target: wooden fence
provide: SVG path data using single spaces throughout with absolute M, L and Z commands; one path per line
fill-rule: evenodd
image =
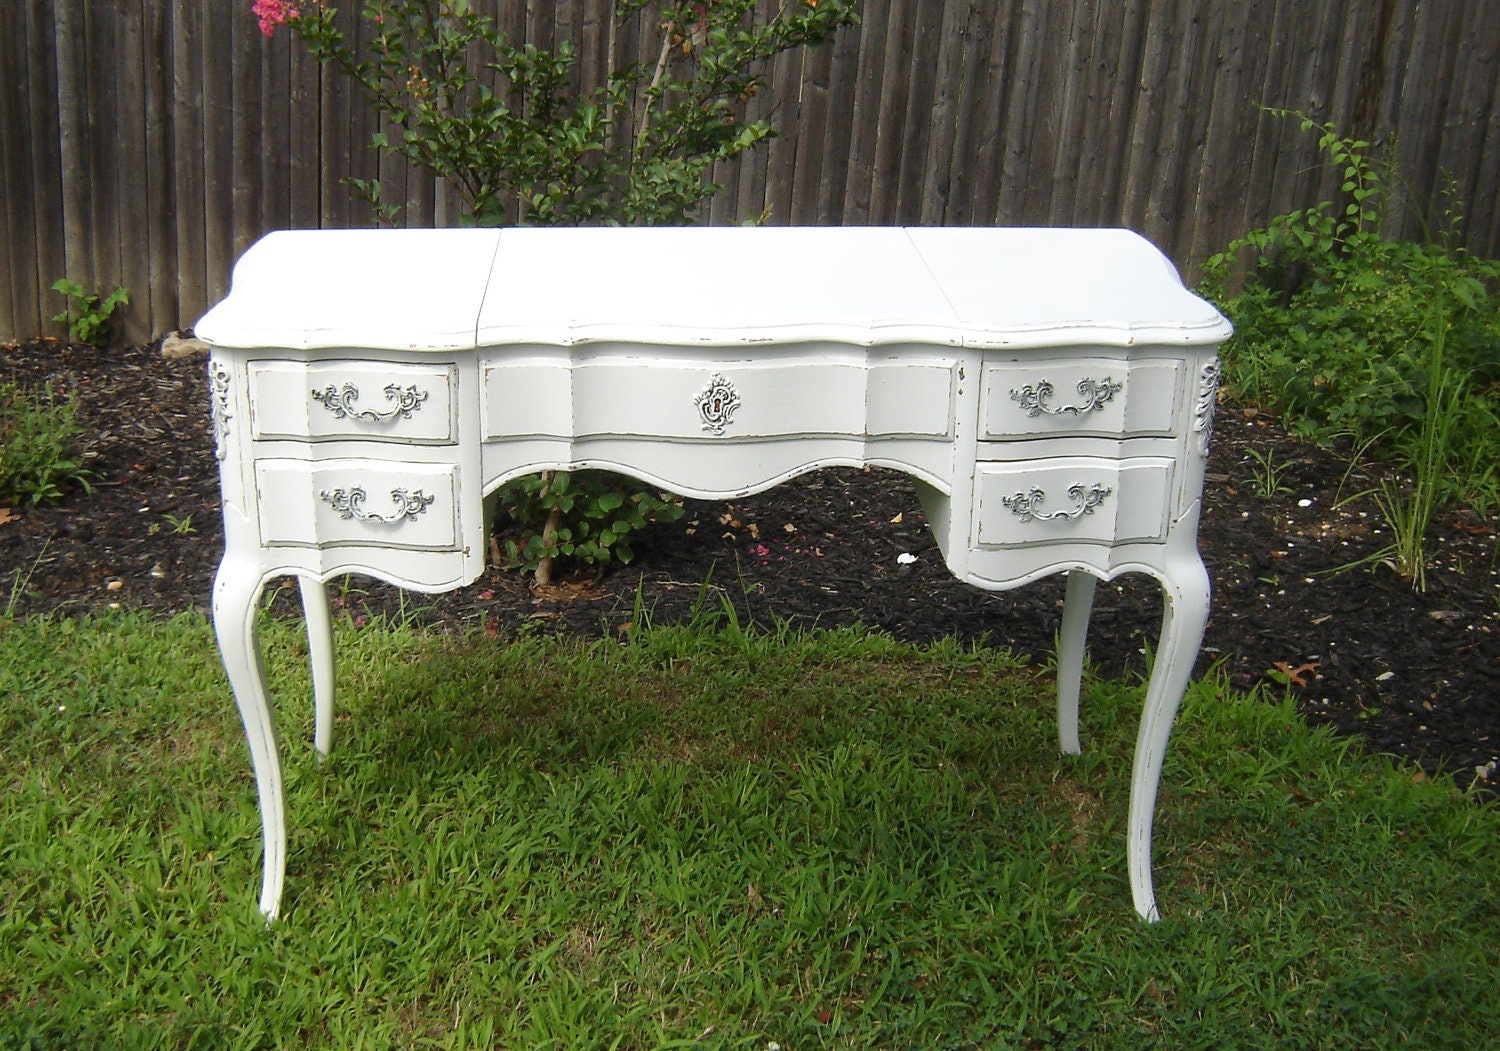
M 767 213 L 770 222 L 808 224 L 1123 225 L 1146 233 L 1188 271 L 1228 241 L 1276 214 L 1333 196 L 1339 187 L 1309 135 L 1251 105 L 1298 109 L 1395 149 L 1408 191 L 1392 210 L 1393 227 L 1411 237 L 1459 201 L 1471 250 L 1493 256 L 1500 250 L 1500 25 L 1491 0 L 866 0 L 861 24 L 820 49 L 780 57 L 750 112 L 770 117 L 783 134 L 719 174 L 726 187 L 702 218 L 718 224 Z M 243 0 L 4 0 L 0 22 L 0 340 L 61 333 L 48 318 L 64 305 L 49 285 L 64 275 L 91 289 L 129 289 L 125 337 L 137 341 L 192 323 L 226 288 L 232 259 L 259 235 L 273 228 L 366 225 L 371 219 L 339 180 L 378 177 L 406 206 L 408 225 L 451 225 L 457 212 L 444 187 L 367 147 L 378 124 L 344 77 L 314 64 L 290 32 L 264 40 Z M 580 44 L 580 76 L 597 76 L 610 0 L 486 0 L 513 39 Z M 345 0 L 340 19 L 354 32 L 360 0 Z

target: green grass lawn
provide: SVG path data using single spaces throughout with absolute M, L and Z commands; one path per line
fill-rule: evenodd
M 721 621 L 635 631 L 626 643 L 432 636 L 397 627 L 339 628 L 341 706 L 333 761 L 318 765 L 310 747 L 311 704 L 296 625 L 266 627 L 288 770 L 292 844 L 283 920 L 267 930 L 256 911 L 261 844 L 248 758 L 208 626 L 196 616 L 163 621 L 0 620 L 0 1048 L 965 1048 L 1486 1048 L 1500 1031 L 1500 812 L 1305 727 L 1288 706 L 1198 683 L 1187 698 L 1167 763 L 1156 840 L 1160 925 L 1137 921 L 1126 882 L 1124 819 L 1140 685 L 1094 681 L 1084 697 L 1085 755 L 1057 755 L 1050 680 L 990 650 L 909 647 L 866 632 L 753 634 Z

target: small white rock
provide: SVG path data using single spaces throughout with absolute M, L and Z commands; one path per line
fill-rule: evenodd
M 163 338 L 161 346 L 161 357 L 171 360 L 181 359 L 209 352 L 209 345 L 196 337 L 188 337 L 177 331 L 173 331 Z

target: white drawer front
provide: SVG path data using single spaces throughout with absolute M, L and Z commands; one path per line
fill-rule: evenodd
M 262 539 L 269 544 L 312 546 L 363 545 L 428 550 L 454 550 L 459 544 L 457 505 L 457 466 L 440 464 L 412 465 L 354 459 L 317 462 L 270 459 L 255 464 L 257 501 Z
M 488 364 L 482 376 L 486 439 L 533 435 L 565 437 L 617 436 L 701 440 L 757 439 L 834 434 L 852 436 L 946 438 L 952 433 L 954 370 L 948 363 L 888 365 L 839 362 L 753 365 L 738 360 L 691 365 L 629 361 L 581 363 L 575 366 L 530 362 Z
M 249 364 L 252 437 L 258 440 L 323 440 L 356 439 L 395 440 L 423 444 L 447 444 L 455 441 L 454 400 L 456 369 L 452 366 L 434 366 L 345 360 L 308 363 L 261 361 Z
M 980 463 L 976 480 L 974 529 L 979 547 L 1003 547 L 1075 541 L 1109 543 L 1157 541 L 1165 538 L 1170 512 L 1172 460 L 1158 457 L 1135 457 L 1118 462 L 1085 456 L 1005 463 Z
M 639 369 L 627 364 L 590 364 L 574 369 L 575 424 L 579 434 L 639 434 L 671 439 L 760 438 L 822 433 L 851 434 L 864 430 L 865 368 L 848 364 L 710 368 L 678 367 Z
M 982 441 L 1069 435 L 1159 436 L 1172 434 L 1176 425 L 1182 364 L 1171 359 L 1130 359 L 1102 357 L 1071 358 L 1048 363 L 986 362 L 981 395 Z

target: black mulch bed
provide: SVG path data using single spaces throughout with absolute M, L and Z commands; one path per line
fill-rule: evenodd
M 1497 562 L 1496 522 L 1464 514 L 1442 519 L 1431 536 L 1438 554 L 1423 595 L 1387 567 L 1331 572 L 1377 552 L 1388 539 L 1370 500 L 1339 501 L 1372 485 L 1372 471 L 1349 471 L 1346 459 L 1290 438 L 1272 419 L 1222 407 L 1217 421 L 1200 543 L 1214 583 L 1214 603 L 1199 671 L 1220 662 L 1233 685 L 1289 686 L 1310 723 L 1325 723 L 1433 772 L 1441 769 L 1489 794 L 1500 786 L 1500 567 Z M 444 627 L 486 623 L 597 636 L 621 631 L 640 597 L 657 624 L 684 618 L 705 598 L 731 601 L 745 622 L 835 625 L 859 622 L 913 642 L 947 636 L 1005 646 L 1044 660 L 1050 656 L 1063 600 L 1060 577 L 998 595 L 958 584 L 946 573 L 907 478 L 891 471 L 839 469 L 817 472 L 759 495 L 727 503 L 691 501 L 683 522 L 655 527 L 637 545 L 637 561 L 591 582 L 574 581 L 537 594 L 515 573 L 491 569 L 474 585 L 443 596 L 407 595 L 363 579 L 337 592 L 337 607 L 353 619 L 407 615 Z M 107 350 L 39 342 L 0 349 L 0 383 L 15 382 L 77 396 L 92 444 L 93 495 L 74 492 L 61 505 L 0 509 L 0 594 L 15 614 L 80 614 L 118 607 L 165 613 L 206 608 L 221 545 L 216 463 L 210 442 L 203 359 L 166 361 L 154 346 Z M 1104 675 L 1141 674 L 1159 625 L 1160 599 L 1155 583 L 1134 575 L 1100 587 L 1090 633 L 1090 657 Z M 1285 491 L 1265 497 L 1255 481 L 1268 457 Z M 277 598 L 278 608 L 295 609 L 293 587 Z

